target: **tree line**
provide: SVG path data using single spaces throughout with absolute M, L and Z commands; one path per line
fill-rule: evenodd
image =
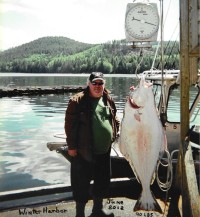
M 160 50 L 159 48 L 156 58 L 155 55 L 157 47 L 156 43 L 152 45 L 152 48 L 148 49 L 134 49 L 124 40 L 117 40 L 101 44 L 87 44 L 74 41 L 74 40 L 63 37 L 45 37 L 26 44 L 0 53 L 0 72 L 13 72 L 36 73 L 89 73 L 93 71 L 101 71 L 106 74 L 133 74 L 137 71 L 139 73 L 148 70 L 152 67 L 152 63 L 154 62 L 154 68 L 159 69 L 161 61 Z M 179 43 L 175 41 L 171 42 L 164 42 L 164 69 L 179 69 Z

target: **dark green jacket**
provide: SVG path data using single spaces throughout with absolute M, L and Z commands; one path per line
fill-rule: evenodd
M 66 111 L 65 118 L 65 132 L 66 132 L 68 148 L 71 150 L 76 149 L 79 154 L 87 161 L 93 161 L 93 151 L 92 118 L 92 108 L 89 95 L 89 89 L 88 87 L 83 91 L 74 95 L 69 101 L 68 107 Z M 113 141 L 114 141 L 119 130 L 119 126 L 120 122 L 116 116 L 116 107 L 113 101 L 109 95 L 107 90 L 104 90 L 103 96 L 103 100 L 106 105 L 110 108 L 111 118 L 110 116 L 113 129 Z

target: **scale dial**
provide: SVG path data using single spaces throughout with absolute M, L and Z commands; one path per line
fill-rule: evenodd
M 127 5 L 128 9 L 126 14 L 125 25 L 125 29 L 127 34 L 132 38 L 137 40 L 138 41 L 146 40 L 153 37 L 153 36 L 157 34 L 159 27 L 159 17 L 156 4 L 150 4 L 138 3 L 134 4 L 132 3 L 128 3 L 132 5 Z

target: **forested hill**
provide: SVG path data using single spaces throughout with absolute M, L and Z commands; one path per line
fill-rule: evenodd
M 44 37 L 33 41 L 11 49 L 9 49 L 1 53 L 0 54 L 0 60 L 8 61 L 12 61 L 16 59 L 26 58 L 32 56 L 30 55 L 39 54 L 44 54 L 48 56 L 67 55 L 71 55 L 84 50 L 88 49 L 95 45 L 78 42 L 74 40 L 70 39 L 66 37 Z
M 44 37 L 11 49 L 9 49 L 0 53 L 0 72 L 16 72 L 39 73 L 89 73 L 93 71 L 101 71 L 105 73 L 120 73 L 125 74 L 134 73 L 137 66 L 141 60 L 141 52 L 137 49 L 133 49 L 129 46 L 127 44 L 125 40 L 114 41 L 101 44 L 89 44 L 75 41 L 66 37 Z M 166 66 L 169 68 L 177 69 L 179 66 L 178 42 L 164 43 L 168 45 L 165 50 L 165 54 L 167 59 Z M 143 53 L 144 57 L 138 72 L 141 72 L 150 68 L 154 57 L 156 47 L 152 47 L 151 49 L 144 50 Z M 158 55 L 154 65 L 159 67 L 160 58 Z

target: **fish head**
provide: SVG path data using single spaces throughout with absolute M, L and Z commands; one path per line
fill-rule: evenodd
M 128 100 L 130 104 L 133 108 L 138 109 L 144 107 L 147 102 L 149 98 L 152 94 L 152 88 L 153 84 L 150 82 L 145 81 L 145 79 L 146 78 L 142 77 L 137 87 L 135 88 L 130 88 L 129 97 L 128 95 Z

